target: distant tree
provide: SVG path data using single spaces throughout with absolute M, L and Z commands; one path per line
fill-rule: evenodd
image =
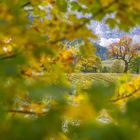
M 122 73 L 124 71 L 124 67 L 121 61 L 119 60 L 115 60 L 113 64 L 112 63 L 111 71 L 114 73 Z
M 110 73 L 111 72 L 110 67 L 106 66 L 103 66 L 101 72 L 104 73 Z
M 130 67 L 131 71 L 138 74 L 140 71 L 140 56 L 133 58 L 130 64 Z
M 138 50 L 140 47 L 138 44 L 134 44 L 132 40 L 132 38 L 125 36 L 119 39 L 121 40 L 117 41 L 119 42 L 113 43 L 109 46 L 108 52 L 109 56 L 114 58 L 115 59 L 123 60 L 124 61 L 125 69 L 124 67 L 124 72 L 127 72 L 128 70 L 129 65 L 133 58 L 138 55 Z
M 77 62 L 77 67 L 80 71 L 85 72 L 96 72 L 100 69 L 101 65 L 101 61 L 100 58 L 93 56 L 91 56 L 87 58 L 82 57 L 80 58 L 78 64 Z

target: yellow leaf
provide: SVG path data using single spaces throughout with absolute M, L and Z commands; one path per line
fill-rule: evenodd
M 113 0 L 100 0 L 102 6 L 105 7 L 109 5 Z

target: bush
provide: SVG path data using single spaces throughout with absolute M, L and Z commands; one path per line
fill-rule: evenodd
M 112 63 L 111 72 L 114 73 L 123 73 L 124 69 L 124 67 L 122 63 L 123 62 L 119 60 L 115 60 L 113 64 Z

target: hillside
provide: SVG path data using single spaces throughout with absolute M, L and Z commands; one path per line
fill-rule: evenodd
M 100 44 L 96 43 L 94 45 L 96 49 L 96 55 L 102 59 L 100 60 L 104 60 L 108 59 L 107 52 L 107 48 L 104 47 L 99 45 Z

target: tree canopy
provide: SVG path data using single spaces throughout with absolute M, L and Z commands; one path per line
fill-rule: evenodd
M 131 38 L 126 36 L 124 37 L 122 37 L 118 42 L 114 43 L 113 43 L 109 46 L 109 50 L 108 51 L 109 55 L 115 58 L 116 59 L 123 60 L 125 65 L 124 73 L 125 72 L 129 71 L 128 70 L 129 63 L 131 62 L 133 58 L 137 56 L 139 53 L 140 45 L 133 42 Z

